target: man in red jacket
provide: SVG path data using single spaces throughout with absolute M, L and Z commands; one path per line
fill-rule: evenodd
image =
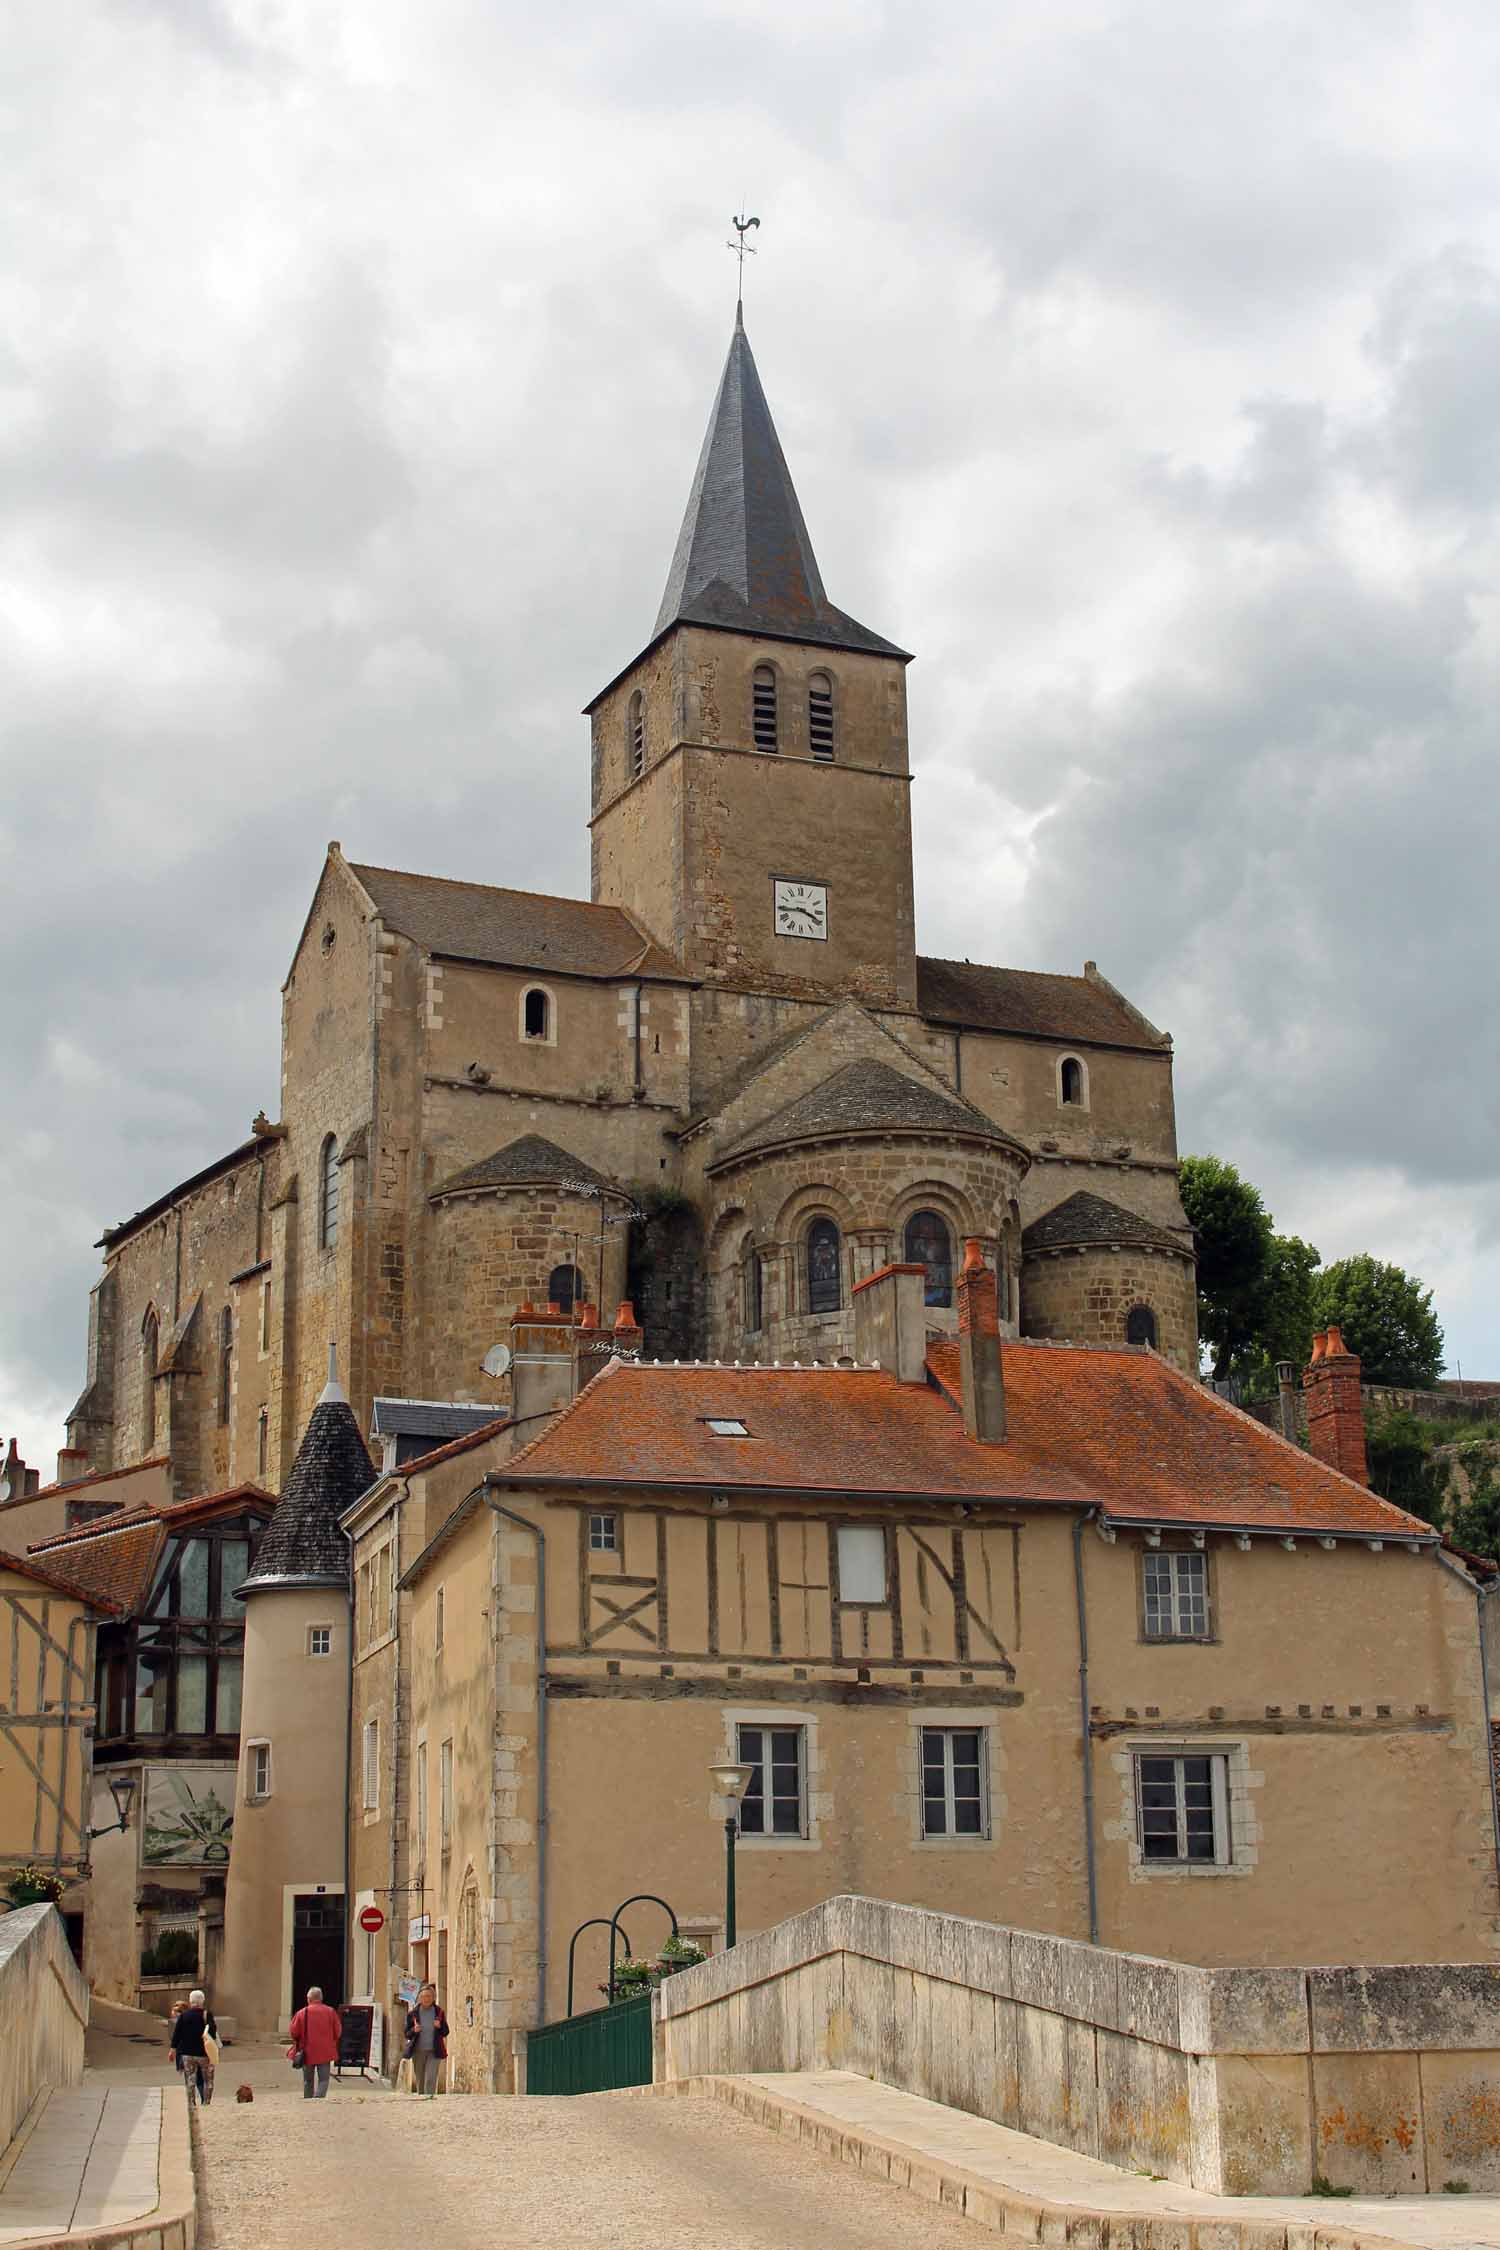
M 341 2018 L 336 2010 L 324 2002 L 321 1986 L 308 1988 L 305 2007 L 293 2015 L 289 2028 L 291 2043 L 287 2057 L 295 2063 L 301 2058 L 304 2098 L 325 2098 L 328 2091 L 330 2068 L 337 2058 L 341 2039 Z

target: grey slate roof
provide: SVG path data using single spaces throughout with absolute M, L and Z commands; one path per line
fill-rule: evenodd
M 1103 979 L 1022 970 L 919 956 L 917 961 L 918 1009 L 926 1019 L 966 1027 L 1153 1051 L 1167 1050 L 1171 1041 L 1147 1022 Z
M 799 1141 L 877 1131 L 960 1134 L 1018 1148 L 1022 1145 L 967 1102 L 910 1078 L 879 1060 L 861 1059 L 845 1065 L 820 1086 L 751 1129 L 709 1168 L 753 1153 Z
M 377 1437 L 418 1437 L 443 1443 L 494 1423 L 503 1411 L 494 1405 L 378 1397 L 373 1404 L 372 1434 Z
M 1079 1191 L 1024 1229 L 1022 1237 L 1023 1253 L 1056 1248 L 1127 1243 L 1145 1244 L 1174 1251 L 1180 1255 L 1192 1255 L 1188 1234 L 1178 1235 L 1087 1191 Z
M 691 622 L 841 648 L 905 657 L 906 652 L 856 622 L 828 601 L 802 514 L 742 324 L 737 320 L 653 633 L 654 640 L 678 622 Z
M 352 863 L 349 869 L 371 899 L 386 925 L 432 953 L 494 965 L 607 979 L 637 975 L 686 981 L 683 970 L 622 909 L 581 901 Z
M 624 1192 L 588 1165 L 543 1136 L 528 1133 L 448 1177 L 431 1191 L 431 1201 L 465 1190 L 526 1184 L 578 1182 L 600 1193 L 622 1196 Z
M 240 1598 L 290 1587 L 348 1588 L 351 1550 L 337 1519 L 372 1483 L 376 1474 L 348 1401 L 336 1382 L 331 1381 L 314 1408 L 278 1503 L 258 1548 L 253 1572 L 238 1590 Z

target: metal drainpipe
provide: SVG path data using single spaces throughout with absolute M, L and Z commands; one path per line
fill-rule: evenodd
M 1497 1887 L 1497 1904 L 1500 1904 L 1500 1790 L 1497 1786 L 1488 1663 L 1484 1632 L 1484 1605 L 1500 1588 L 1500 1577 L 1486 1585 L 1479 1585 L 1437 1547 L 1435 1551 L 1439 1563 L 1469 1589 L 1476 1598 L 1476 1618 L 1485 1727 L 1485 1761 L 1488 1778 Z
M 343 1873 L 344 1921 L 344 1997 L 348 1998 L 352 1990 L 353 1934 L 352 1898 L 350 1889 L 352 1869 L 352 1795 L 354 1696 L 354 1651 L 356 1608 L 354 1589 L 352 1536 L 346 1534 L 349 1544 L 349 1572 L 347 1594 L 346 1725 L 344 1793 L 344 1868 Z
M 548 1805 L 546 1631 L 546 1565 L 545 1534 L 541 1527 L 495 1499 L 494 1488 L 504 1489 L 501 1478 L 486 1476 L 479 1487 L 491 1509 L 535 1539 L 537 1552 L 536 1626 L 537 1757 L 538 1763 L 536 1831 L 537 1835 L 537 2025 L 546 2022 L 547 1926 L 547 1839 Z
M 1090 1728 L 1090 1700 L 1086 1612 L 1082 1544 L 1084 1529 L 1100 1512 L 1093 1508 L 1075 1519 L 1073 1530 L 1073 1551 L 1079 1651 L 1079 1682 L 1084 1819 L 1090 1944 L 1099 1944 L 1098 1898 L 1094 1824 L 1094 1790 Z

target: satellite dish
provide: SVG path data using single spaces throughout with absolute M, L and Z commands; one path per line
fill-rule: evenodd
M 496 1344 L 485 1356 L 481 1364 L 484 1372 L 495 1378 L 502 1378 L 509 1372 L 512 1361 L 512 1355 L 509 1347 L 504 1344 Z

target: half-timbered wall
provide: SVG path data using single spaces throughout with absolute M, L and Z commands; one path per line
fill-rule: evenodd
M 15 1573 L 0 1570 L 0 1839 L 0 1871 L 7 1873 L 30 1863 L 69 1877 L 80 1873 L 88 1857 L 87 1828 L 94 1684 L 94 1618 L 81 1602 L 45 1589 Z

